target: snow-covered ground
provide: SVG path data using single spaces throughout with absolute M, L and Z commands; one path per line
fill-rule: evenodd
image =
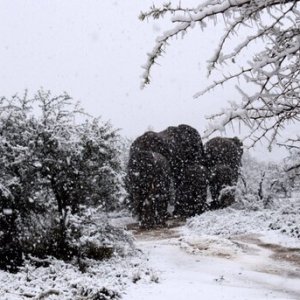
M 159 280 L 157 284 L 137 284 L 129 287 L 124 296 L 124 300 L 146 299 L 170 299 L 174 300 L 197 299 L 215 300 L 224 299 L 300 299 L 300 256 L 299 249 L 295 250 L 264 243 L 262 240 L 265 236 L 255 235 L 249 235 L 237 236 L 230 239 L 214 236 L 188 236 L 178 237 L 183 229 L 177 228 L 168 234 L 157 231 L 157 236 L 146 234 L 137 237 L 137 245 L 148 255 L 150 267 L 160 271 L 158 276 Z
M 208 212 L 190 219 L 185 223 L 176 222 L 169 228 L 146 231 L 141 231 L 131 224 L 133 221 L 130 215 L 111 215 L 111 224 L 131 229 L 135 236 L 136 251 L 125 257 L 118 257 L 102 262 L 91 261 L 83 273 L 77 267 L 52 259 L 50 267 L 25 266 L 17 275 L 0 271 L 0 300 L 36 299 L 105 300 L 109 299 L 140 300 L 154 299 L 158 300 L 215 299 L 256 299 L 300 299 L 300 240 L 299 235 L 300 199 L 281 199 L 269 209 L 257 210 L 242 210 L 231 208 Z
M 300 203 L 298 199 L 283 199 L 274 204 L 272 209 L 243 211 L 231 208 L 208 212 L 204 214 L 190 219 L 186 225 L 167 230 L 158 230 L 136 234 L 136 244 L 148 256 L 151 267 L 159 271 L 159 284 L 141 284 L 129 287 L 124 297 L 125 300 L 146 299 L 170 299 L 174 300 L 197 299 L 215 300 L 224 299 L 300 299 L 300 242 L 298 228 L 300 220 Z

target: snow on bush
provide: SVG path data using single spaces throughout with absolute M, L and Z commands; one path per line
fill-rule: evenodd
M 16 274 L 0 271 L 0 299 L 10 300 L 33 299 L 49 299 L 53 300 L 80 299 L 100 300 L 119 299 L 129 285 L 144 283 L 155 283 L 156 273 L 145 264 L 146 258 L 139 252 L 125 258 L 120 256 L 100 262 L 91 259 L 85 271 L 81 272 L 78 268 L 73 265 L 54 259 L 49 259 L 50 267 L 37 267 L 29 263 Z
M 100 207 L 103 212 L 112 211 L 120 206 L 119 200 L 122 188 L 121 173 L 120 151 L 118 145 L 119 136 L 116 130 L 108 123 L 104 123 L 98 118 L 88 117 L 78 104 L 73 103 L 71 97 L 65 93 L 58 96 L 53 96 L 50 91 L 45 91 L 41 88 L 33 97 L 29 97 L 26 91 L 23 97 L 14 96 L 10 99 L 4 97 L 0 98 L 0 127 L 1 131 L 0 144 L 0 252 L 5 250 L 8 254 L 0 256 L 0 268 L 6 269 L 6 265 L 12 264 L 14 269 L 21 264 L 20 251 L 24 254 L 44 258 L 49 255 L 68 260 L 79 253 L 84 247 L 86 256 L 101 257 L 101 247 L 104 256 L 108 256 L 109 252 L 119 247 L 100 245 L 103 239 L 107 239 L 108 233 L 118 239 L 122 234 L 111 227 L 102 224 L 96 233 L 92 232 L 92 236 L 82 228 L 88 220 L 87 214 L 92 212 L 83 212 L 89 207 Z M 94 240 L 92 241 L 79 242 L 83 235 Z M 109 240 L 113 245 L 113 237 Z M 84 122 L 81 117 L 87 117 Z M 15 248 L 20 248 L 16 254 Z M 75 228 L 76 232 L 71 229 Z
M 82 256 L 92 257 L 96 259 L 101 259 L 101 249 L 106 252 L 103 253 L 105 259 L 106 254 L 110 256 L 115 255 L 125 256 L 131 254 L 134 250 L 133 238 L 131 234 L 120 228 L 115 227 L 109 224 L 108 216 L 101 211 L 94 208 L 85 208 L 80 213 L 73 215 L 69 215 L 67 222 L 67 235 L 72 245 L 76 246 Z
M 239 179 L 236 191 L 236 202 L 233 206 L 240 209 L 253 210 L 261 210 L 265 208 L 273 206 L 273 200 L 279 197 L 289 197 L 292 190 L 292 182 L 287 172 L 285 172 L 283 164 L 271 162 L 268 163 L 259 161 L 254 158 L 247 152 L 245 152 L 242 158 L 242 162 Z
M 209 211 L 188 220 L 184 230 L 186 235 L 192 234 L 203 235 L 218 235 L 227 238 L 231 236 L 254 233 L 260 233 L 272 231 L 280 232 L 282 235 L 293 238 L 300 239 L 300 227 L 299 223 L 300 217 L 300 203 L 299 199 L 285 199 L 287 198 L 275 200 L 271 208 L 268 208 L 260 210 L 242 210 L 231 207 L 214 211 Z

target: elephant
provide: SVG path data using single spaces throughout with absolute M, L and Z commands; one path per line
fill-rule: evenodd
M 139 151 L 131 154 L 128 165 L 127 170 L 126 184 L 128 192 L 130 196 L 134 211 L 139 218 L 140 226 L 141 228 L 148 229 L 158 226 L 164 225 L 167 217 L 168 212 L 167 211 L 170 200 L 171 177 L 169 164 L 166 158 L 159 153 L 150 151 Z
M 167 158 L 170 156 L 170 152 L 169 147 L 166 140 L 161 136 L 157 133 L 152 131 L 150 131 L 146 132 L 137 138 L 132 144 L 130 148 L 130 151 L 129 156 L 135 155 L 137 153 L 144 151 L 148 151 L 158 153 L 162 155 Z
M 165 130 L 158 133 L 158 136 L 164 141 L 167 146 L 168 152 L 166 156 L 170 162 L 172 170 L 174 177 L 180 177 L 183 168 L 190 165 L 197 163 L 202 164 L 204 160 L 204 150 L 203 145 L 200 134 L 195 129 L 190 126 L 183 124 L 176 127 L 169 127 Z
M 212 210 L 226 207 L 230 205 L 234 202 L 234 196 L 235 190 L 233 186 L 237 183 L 233 180 L 236 175 L 233 169 L 228 166 L 224 165 L 217 165 L 211 169 L 209 180 L 209 186 L 213 202 L 212 200 L 208 208 Z
M 170 163 L 175 194 L 174 215 L 185 217 L 192 215 L 191 210 L 196 206 L 195 202 L 196 200 L 203 204 L 203 201 L 199 197 L 193 198 L 192 195 L 195 194 L 194 184 L 198 183 L 200 187 L 206 182 L 207 176 L 206 172 L 199 171 L 205 160 L 204 153 L 204 149 L 201 137 L 197 130 L 187 125 L 183 124 L 176 127 L 169 127 L 165 130 L 158 133 L 167 143 L 169 151 L 169 155 L 168 159 Z M 199 186 L 198 193 L 201 189 L 203 193 L 202 199 L 206 197 L 206 193 L 205 188 L 200 188 Z M 192 207 L 189 209 L 186 207 Z
M 204 158 L 204 149 L 200 134 L 193 127 L 183 124 L 176 127 L 173 126 L 169 127 L 163 131 L 157 133 L 152 131 L 148 131 L 134 141 L 130 149 L 130 156 L 134 153 L 142 151 L 152 151 L 160 154 L 166 157 L 169 162 L 174 177 L 181 177 L 182 169 L 186 166 L 196 163 L 203 164 Z
M 203 204 L 203 200 L 206 196 L 206 190 L 203 186 L 207 183 L 207 172 L 203 172 L 204 168 L 200 166 L 205 162 L 204 149 L 200 134 L 195 129 L 190 126 L 182 124 L 176 127 L 172 126 L 158 133 L 151 131 L 145 133 L 134 141 L 130 149 L 128 171 L 127 189 L 130 197 L 140 188 L 137 180 L 130 180 L 131 169 L 137 168 L 141 168 L 144 163 L 144 159 L 150 159 L 142 152 L 151 152 L 159 154 L 165 158 L 168 163 L 170 171 L 171 184 L 174 190 L 175 196 L 175 211 L 177 215 L 184 216 L 191 215 L 191 211 L 186 208 L 189 207 L 196 208 L 195 199 L 199 201 L 198 206 Z M 145 175 L 149 177 L 149 181 L 151 176 L 146 171 Z M 132 167 L 134 159 L 137 166 Z M 171 191 L 168 199 L 172 198 Z M 141 159 L 141 166 L 139 166 L 139 159 Z M 199 184 L 198 190 L 194 187 Z M 201 190 L 202 197 L 198 196 Z M 139 179 L 143 182 L 147 179 Z M 194 199 L 192 195 L 196 195 Z
M 229 138 L 215 137 L 208 141 L 205 145 L 206 166 L 209 170 L 210 174 L 209 179 L 209 186 L 212 198 L 212 202 L 210 204 L 210 209 L 215 209 L 225 207 L 233 203 L 235 191 L 234 187 L 237 183 L 243 150 L 243 144 L 237 137 Z
M 203 213 L 206 209 L 207 192 L 209 171 L 202 165 L 198 164 L 194 164 L 187 167 L 184 171 L 184 175 L 178 186 L 178 193 L 177 197 L 179 201 L 175 203 L 175 209 L 173 213 L 175 216 L 179 216 L 190 217 L 199 214 Z

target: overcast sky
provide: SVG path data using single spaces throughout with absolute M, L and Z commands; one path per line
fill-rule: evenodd
M 104 120 L 110 120 L 114 126 L 122 129 L 122 134 L 131 137 L 136 137 L 149 128 L 159 131 L 169 126 L 184 123 L 195 127 L 202 133 L 207 125 L 205 116 L 218 111 L 222 107 L 226 106 L 226 101 L 236 99 L 238 95 L 233 88 L 228 87 L 209 94 L 198 100 L 193 99 L 193 94 L 204 88 L 207 83 L 206 76 L 206 62 L 212 54 L 214 47 L 218 41 L 217 37 L 222 34 L 221 27 L 207 29 L 205 33 L 196 29 L 183 40 L 179 38 L 171 43 L 167 53 L 160 61 L 161 65 L 154 68 L 152 84 L 145 89 L 140 89 L 142 71 L 141 67 L 146 61 L 146 53 L 152 50 L 156 36 L 161 34 L 163 30 L 168 28 L 166 22 L 142 22 L 137 18 L 141 10 L 145 11 L 154 3 L 158 4 L 165 1 L 131 0 L 45 0 L 41 1 L 33 0 L 1 0 L 0 5 L 0 77 L 1 95 L 10 96 L 16 93 L 22 93 L 26 88 L 33 93 L 41 87 L 51 90 L 55 94 L 66 91 L 76 100 L 80 101 L 87 112 L 95 116 L 101 115 Z M 267 153 L 258 146 L 256 156 L 264 159 Z M 283 157 L 279 151 L 266 156 L 273 158 Z M 195 1 L 180 1 L 184 3 L 195 4 Z M 237 130 L 234 135 L 240 135 Z

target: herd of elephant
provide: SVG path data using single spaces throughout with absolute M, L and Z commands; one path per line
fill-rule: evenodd
M 131 145 L 126 178 L 126 187 L 130 202 L 142 228 L 148 229 L 158 226 L 163 226 L 170 214 L 169 207 L 174 206 L 173 215 L 179 217 L 188 217 L 202 213 L 206 210 L 222 208 L 232 204 L 234 200 L 234 187 L 237 183 L 243 150 L 241 141 L 237 138 L 227 138 L 217 137 L 213 138 L 203 145 L 200 134 L 193 128 L 187 125 L 181 125 L 174 127 L 170 127 L 158 133 L 149 131 L 137 138 Z M 207 195 L 209 189 L 211 196 L 211 201 L 207 204 Z

